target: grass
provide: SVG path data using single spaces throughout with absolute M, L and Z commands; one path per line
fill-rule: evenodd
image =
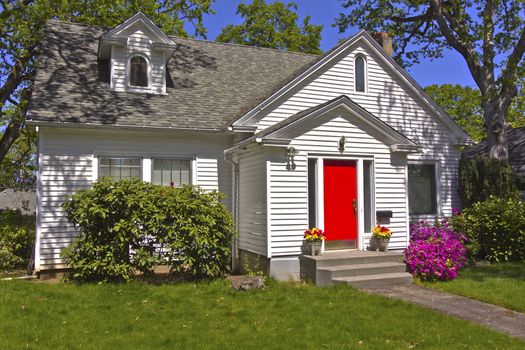
M 470 323 L 432 312 L 427 309 L 399 301 L 363 293 L 349 287 L 317 288 L 310 285 L 299 285 L 272 283 L 267 289 L 244 292 L 233 291 L 225 281 L 198 284 L 186 283 L 158 286 L 135 283 L 124 285 L 93 285 L 51 284 L 32 282 L 11 281 L 0 284 L 0 349 L 30 348 L 35 349 L 266 349 L 346 349 L 350 348 L 369 349 L 524 349 L 524 342 Z
M 464 296 L 500 306 L 521 312 L 525 312 L 525 263 L 495 263 L 490 265 L 482 266 L 467 267 L 460 271 L 459 277 L 454 280 L 445 282 L 427 282 L 421 284 L 424 286 Z

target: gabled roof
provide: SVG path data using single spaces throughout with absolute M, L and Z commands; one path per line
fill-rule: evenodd
M 366 125 L 381 135 L 384 143 L 390 146 L 391 150 L 395 152 L 419 152 L 420 146 L 353 101 L 347 95 L 340 95 L 340 96 L 324 103 L 297 113 L 277 123 L 238 143 L 234 148 L 238 148 L 254 142 L 273 145 L 288 145 L 295 136 L 297 128 L 306 123 L 313 123 L 316 119 L 325 115 L 328 113 L 338 111 L 344 112 L 341 117 L 346 118 L 351 117 L 350 121 L 354 120 L 358 120 Z
M 109 87 L 109 62 L 97 59 L 99 37 L 107 32 L 107 28 L 54 21 L 48 21 L 32 96 L 30 110 L 27 118 L 30 123 L 38 125 L 51 123 L 66 126 L 94 126 L 107 125 L 123 127 L 141 127 L 165 129 L 206 130 L 214 132 L 225 131 L 231 120 L 244 113 L 304 66 L 316 59 L 317 55 L 313 55 L 176 37 L 170 37 L 178 46 L 168 66 L 167 95 L 153 95 L 111 91 Z
M 470 139 L 467 133 L 438 105 L 432 99 L 406 71 L 389 55 L 385 51 L 366 31 L 362 30 L 355 35 L 347 39 L 329 51 L 320 56 L 313 62 L 292 76 L 280 87 L 268 94 L 264 100 L 254 106 L 244 115 L 232 122 L 233 128 L 246 129 L 246 125 L 250 119 L 257 115 L 267 106 L 293 89 L 302 86 L 308 78 L 318 71 L 322 69 L 334 60 L 340 59 L 341 55 L 346 55 L 346 49 L 358 42 L 362 43 L 372 50 L 383 62 L 387 68 L 403 82 L 434 114 L 441 121 L 460 139 L 466 141 Z
M 101 35 L 100 40 L 98 53 L 99 59 L 108 59 L 110 55 L 110 45 L 124 46 L 126 44 L 128 36 L 123 33 L 132 28 L 144 28 L 148 33 L 144 33 L 152 40 L 153 48 L 167 52 L 166 59 L 167 63 L 173 52 L 176 48 L 175 42 L 161 30 L 145 15 L 140 11 L 121 24 Z
M 509 129 L 507 135 L 509 158 L 509 163 L 515 172 L 519 175 L 525 177 L 525 127 L 520 127 L 522 128 Z M 469 149 L 465 150 L 462 154 L 463 157 L 472 158 L 478 156 L 488 156 L 488 144 L 486 140 Z

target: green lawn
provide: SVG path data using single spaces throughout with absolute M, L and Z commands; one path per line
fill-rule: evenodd
M 234 292 L 225 281 L 198 284 L 184 283 L 173 285 L 154 286 L 136 283 L 125 285 L 95 285 L 49 284 L 34 282 L 0 282 L 0 349 L 158 349 L 352 349 L 524 349 L 525 342 L 489 330 L 485 328 L 439 314 L 426 309 L 399 301 L 365 294 L 349 287 L 317 288 L 310 285 L 297 285 L 273 283 L 267 289 L 245 292 Z
M 485 266 L 467 267 L 460 271 L 459 277 L 452 281 L 431 283 L 429 282 L 422 283 L 423 286 L 461 295 L 489 303 L 501 306 L 521 312 L 525 312 L 525 263 L 497 263 Z

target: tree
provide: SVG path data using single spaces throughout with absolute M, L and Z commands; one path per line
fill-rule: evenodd
M 490 149 L 489 154 L 491 158 L 508 159 L 507 136 L 507 114 L 512 101 L 519 91 L 517 78 L 523 76 L 524 67 L 523 58 L 525 47 L 525 18 L 523 14 L 525 3 L 520 0 L 467 0 L 344 0 L 342 6 L 349 11 L 341 14 L 335 21 L 341 31 L 345 31 L 349 26 L 357 26 L 372 31 L 386 31 L 396 38 L 394 48 L 398 62 L 408 65 L 419 62 L 420 57 L 434 59 L 442 56 L 444 48 L 456 50 L 464 59 L 481 94 L 481 108 L 483 112 L 484 125 L 487 131 L 487 139 Z
M 454 85 L 450 84 L 444 84 L 442 85 L 432 85 L 425 87 L 425 91 L 470 135 L 472 139 L 479 142 L 486 138 L 486 131 L 483 120 L 483 111 L 481 107 L 481 94 L 478 89 L 470 87 L 464 87 L 458 84 Z M 507 120 L 509 125 L 515 128 L 525 126 L 525 97 L 522 90 L 514 99 L 507 115 Z
M 279 1 L 269 4 L 262 0 L 253 0 L 251 4 L 239 4 L 237 8 L 237 14 L 241 16 L 245 21 L 239 25 L 226 25 L 216 39 L 216 41 L 279 49 L 300 52 L 317 54 L 321 52 L 320 48 L 321 34 L 323 26 L 310 24 L 310 16 L 306 16 L 300 25 L 298 23 L 299 17 L 297 13 L 297 4 L 293 3 L 286 4 Z
M 184 26 L 187 22 L 192 25 L 196 35 L 205 36 L 206 30 L 203 25 L 203 14 L 212 13 L 211 4 L 214 0 L 78 0 L 74 1 L 50 0 L 0 0 L 1 11 L 0 18 L 0 161 L 2 174 L 7 171 L 8 165 L 18 160 L 12 158 L 5 163 L 8 152 L 22 134 L 26 133 L 26 138 L 31 139 L 30 132 L 25 129 L 25 118 L 38 60 L 46 20 L 53 19 L 111 27 L 118 25 L 138 11 L 142 11 L 159 26 L 165 33 L 188 36 Z M 25 151 L 20 154 L 26 156 Z M 16 156 L 17 151 L 11 156 Z

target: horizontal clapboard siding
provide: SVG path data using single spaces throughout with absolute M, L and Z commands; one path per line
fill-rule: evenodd
M 136 92 L 142 92 L 162 94 L 166 92 L 166 76 L 163 52 L 152 49 L 152 41 L 142 31 L 138 30 L 129 35 L 126 47 L 121 47 L 113 46 L 111 53 L 111 85 L 114 90 L 119 91 L 125 91 L 131 89 Z M 128 87 L 127 67 L 129 59 L 135 54 L 140 54 L 148 59 L 150 66 L 150 75 L 149 73 L 150 86 L 146 88 L 142 87 Z
M 267 232 L 267 202 L 266 181 L 266 160 L 264 151 L 257 151 L 246 154 L 240 156 L 239 163 L 239 220 L 239 248 L 248 251 L 267 256 L 268 251 Z
M 61 205 L 69 195 L 80 189 L 90 188 L 93 176 L 93 157 L 98 155 L 111 156 L 133 156 L 149 158 L 162 157 L 189 158 L 195 161 L 195 176 L 194 183 L 207 190 L 218 190 L 226 195 L 225 204 L 231 209 L 231 166 L 224 161 L 222 151 L 232 143 L 229 137 L 200 135 L 198 139 L 192 134 L 170 134 L 142 132 L 144 133 L 121 131 L 116 133 L 100 130 L 41 128 L 39 137 L 39 180 L 38 189 L 40 210 L 38 221 L 40 236 L 39 258 L 40 270 L 63 267 L 60 253 L 76 236 L 76 232 L 61 209 Z
M 452 208 L 459 206 L 457 191 L 457 168 L 459 161 L 460 153 L 450 136 L 450 130 L 434 118 L 432 112 L 425 109 L 419 99 L 401 82 L 380 65 L 378 57 L 363 46 L 357 44 L 348 49 L 347 56 L 335 63 L 323 72 L 316 75 L 302 88 L 289 96 L 285 96 L 274 108 L 263 114 L 265 116 L 257 123 L 258 131 L 262 130 L 298 112 L 325 102 L 344 94 L 364 108 L 423 147 L 422 153 L 409 155 L 409 160 L 416 161 L 426 160 L 435 161 L 439 164 L 439 192 L 440 206 L 438 215 L 451 216 Z M 367 93 L 358 93 L 354 91 L 354 70 L 353 66 L 354 58 L 358 54 L 366 58 L 367 65 Z M 396 183 L 405 177 L 404 173 L 397 174 L 379 173 L 378 178 L 386 177 Z M 378 198 L 379 203 L 388 203 L 399 206 L 404 204 L 388 197 Z M 412 220 L 425 219 L 430 219 L 434 217 L 413 217 Z
M 271 201 L 272 223 L 270 229 L 271 233 L 272 255 L 294 255 L 299 254 L 303 238 L 303 233 L 308 224 L 308 207 L 307 159 L 309 154 L 326 154 L 329 159 L 331 153 L 335 158 L 342 155 L 365 156 L 374 156 L 376 194 L 376 210 L 393 210 L 393 217 L 389 226 L 394 233 L 391 241 L 390 248 L 399 249 L 405 248 L 407 243 L 407 227 L 405 198 L 406 194 L 405 177 L 405 165 L 393 165 L 389 147 L 371 136 L 363 125 L 355 125 L 339 116 L 328 116 L 329 121 L 317 126 L 292 141 L 292 145 L 300 152 L 294 158 L 295 168 L 291 171 L 283 151 L 273 156 L 271 164 Z M 347 138 L 347 146 L 343 154 L 337 152 L 337 144 L 342 135 Z M 365 235 L 365 243 L 371 236 Z

